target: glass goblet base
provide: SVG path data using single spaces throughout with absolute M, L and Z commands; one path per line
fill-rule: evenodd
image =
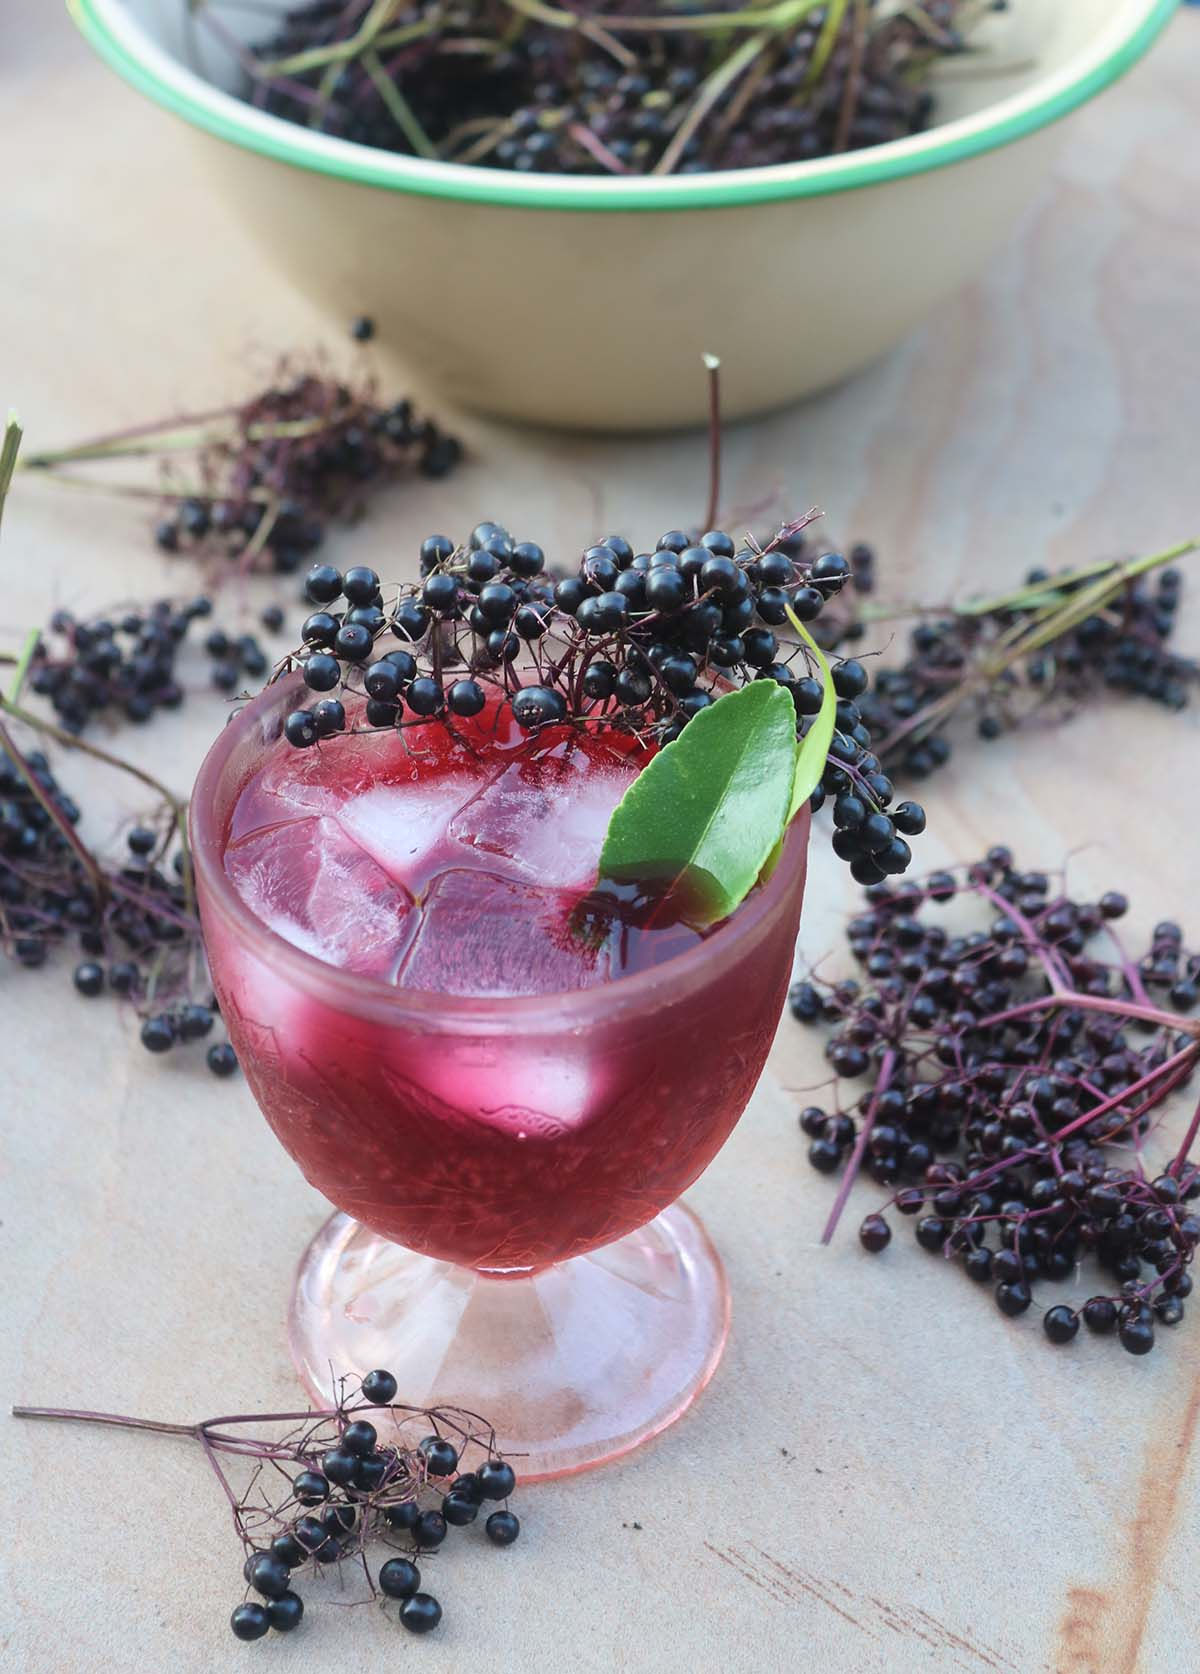
M 729 1329 L 729 1295 L 723 1267 L 700 1221 L 678 1203 L 643 1227 L 608 1246 L 530 1275 L 495 1277 L 412 1252 L 372 1233 L 344 1213 L 335 1213 L 314 1238 L 299 1263 L 289 1318 L 290 1347 L 301 1378 L 320 1406 L 330 1399 L 330 1372 L 361 1375 L 378 1366 L 397 1376 L 400 1401 L 419 1406 L 462 1406 L 495 1426 L 500 1447 L 524 1482 L 576 1473 L 613 1460 L 660 1433 L 687 1410 L 715 1372 Z

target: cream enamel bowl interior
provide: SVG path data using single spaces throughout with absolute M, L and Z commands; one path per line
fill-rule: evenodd
M 832 159 L 755 170 L 649 180 L 527 176 L 400 157 L 330 138 L 263 114 L 233 96 L 237 63 L 188 17 L 185 0 L 69 0 L 78 24 L 103 56 L 136 87 L 195 126 L 198 148 L 288 281 L 317 298 L 339 323 L 362 312 L 377 319 L 381 341 L 456 404 L 522 420 L 605 430 L 659 429 L 701 422 L 706 408 L 701 352 L 720 354 L 728 416 L 770 409 L 835 383 L 889 349 L 945 296 L 979 272 L 1037 192 L 1061 135 L 1060 119 L 1115 79 L 1147 49 L 1174 8 L 1175 0 L 1016 0 L 986 22 L 988 55 L 942 69 L 938 125 L 926 134 Z M 264 33 L 264 11 L 217 3 L 223 24 L 247 40 Z

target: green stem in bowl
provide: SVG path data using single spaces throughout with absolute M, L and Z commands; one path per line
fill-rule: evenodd
M 656 175 L 670 174 L 680 161 L 686 148 L 709 114 L 733 84 L 750 66 L 769 43 L 772 36 L 763 31 L 745 41 L 702 82 L 695 99 L 652 172 Z
M 407 101 L 399 91 L 394 81 L 387 73 L 376 51 L 364 52 L 362 59 L 363 66 L 379 94 L 381 100 L 417 155 L 430 160 L 439 160 L 440 153 L 420 124 Z

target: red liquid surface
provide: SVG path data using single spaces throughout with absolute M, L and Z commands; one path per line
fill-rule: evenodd
M 702 943 L 677 904 L 594 896 L 596 862 L 610 814 L 646 757 L 618 732 L 584 738 L 563 728 L 531 740 L 489 713 L 451 737 L 439 723 L 397 734 L 344 737 L 300 753 L 277 739 L 223 778 L 217 812 L 226 875 L 244 904 L 280 937 L 330 966 L 365 978 L 354 994 L 239 934 L 235 920 L 201 895 L 208 945 L 224 1014 L 249 1081 L 275 1131 L 314 1185 L 337 1205 L 383 1235 L 429 1254 L 490 1270 L 539 1267 L 615 1239 L 651 1218 L 690 1185 L 728 1135 L 758 1077 L 783 1004 L 803 885 L 803 858 L 782 861 L 796 874 L 777 915 L 749 939 L 722 928 L 679 983 L 670 963 Z M 386 1002 L 398 989 L 474 998 L 413 1010 Z M 662 981 L 634 980 L 658 967 Z M 502 1002 L 522 997 L 519 1015 Z

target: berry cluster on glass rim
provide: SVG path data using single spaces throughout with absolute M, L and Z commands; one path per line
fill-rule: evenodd
M 608 535 L 586 549 L 570 573 L 549 569 L 543 549 L 490 521 L 478 524 L 465 544 L 432 534 L 420 546 L 420 580 L 385 595 L 374 569 L 317 564 L 307 574 L 306 595 L 316 608 L 303 623 L 296 663 L 313 701 L 287 715 L 284 734 L 294 747 L 309 748 L 348 730 L 405 728 L 438 720 L 452 730 L 498 701 L 528 733 L 563 724 L 629 731 L 654 748 L 669 743 L 723 692 L 751 680 L 772 680 L 789 692 L 802 738 L 821 709 L 824 689 L 813 654 L 789 625 L 789 613 L 810 624 L 850 578 L 851 566 L 840 553 L 813 551 L 804 530 L 806 520 L 786 526 L 763 547 L 712 529 L 695 539 L 679 529 L 665 532 L 651 551 L 638 552 L 620 535 Z M 925 811 L 915 802 L 895 802 L 892 781 L 883 773 L 859 704 L 870 682 L 862 662 L 847 658 L 832 665 L 837 720 L 822 781 L 811 798 L 814 809 L 832 801 L 835 851 L 864 885 L 904 871 L 912 859 L 907 839 L 925 829 Z

